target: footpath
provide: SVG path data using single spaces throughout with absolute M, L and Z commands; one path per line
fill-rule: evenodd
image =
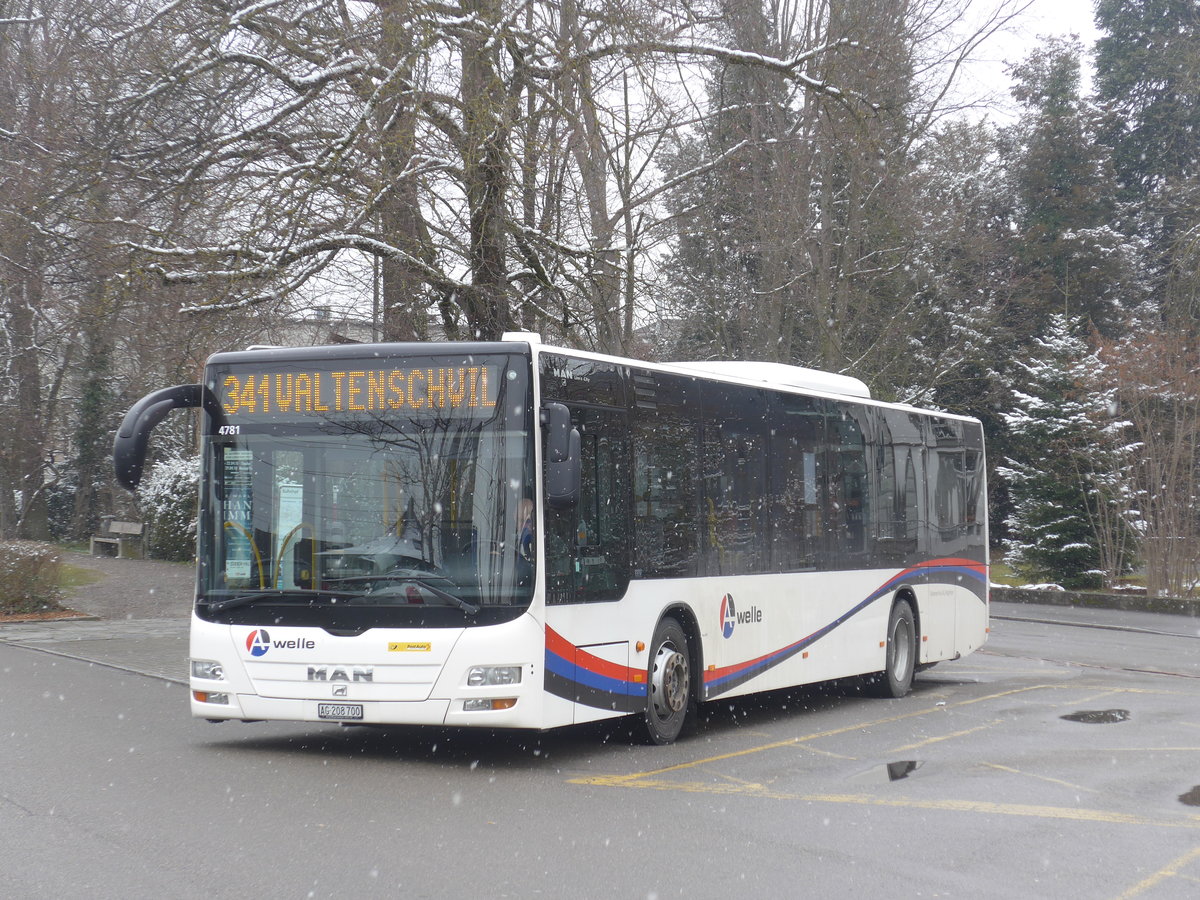
M 145 560 L 96 557 L 81 553 L 65 553 L 64 563 L 91 571 L 99 579 L 71 591 L 62 605 L 83 614 L 84 618 L 6 623 L 0 623 L 0 643 L 25 647 L 183 684 L 187 684 L 188 630 L 195 583 L 194 565 Z

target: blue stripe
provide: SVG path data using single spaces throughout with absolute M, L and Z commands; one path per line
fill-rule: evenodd
M 553 673 L 581 686 L 604 693 L 625 696 L 646 696 L 647 687 L 644 683 L 629 682 L 596 673 L 582 667 L 548 650 L 546 654 L 546 668 Z

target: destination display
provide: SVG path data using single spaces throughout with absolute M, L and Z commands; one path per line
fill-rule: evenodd
M 495 406 L 506 368 L 498 364 L 458 366 L 425 365 L 404 367 L 315 369 L 239 371 L 218 372 L 211 386 L 231 421 L 241 417 L 266 417 L 347 413 L 430 412 L 443 411 L 487 415 Z

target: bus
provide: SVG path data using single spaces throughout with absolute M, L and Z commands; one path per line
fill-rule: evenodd
M 545 729 L 627 715 L 651 743 L 672 743 L 702 702 L 856 676 L 885 698 L 905 696 L 918 670 L 980 649 L 989 631 L 985 464 L 981 424 L 972 418 L 878 402 L 858 379 L 779 364 L 726 362 L 655 364 L 547 346 L 534 334 L 516 333 L 494 342 L 366 344 L 218 352 L 205 365 L 202 382 L 157 390 L 131 407 L 114 438 L 115 475 L 130 490 L 139 484 L 151 431 L 174 408 L 203 410 L 196 591 L 190 631 L 190 700 L 192 715 L 212 721 L 254 720 Z

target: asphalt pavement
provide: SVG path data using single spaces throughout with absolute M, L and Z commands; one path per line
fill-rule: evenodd
M 8 623 L 0 623 L 0 643 L 16 645 L 183 684 L 187 684 L 188 629 L 195 586 L 194 565 L 146 560 L 94 557 L 81 553 L 67 553 L 65 562 L 95 572 L 99 580 L 74 590 L 64 604 L 82 615 L 77 619 Z M 1181 615 L 992 601 L 992 619 L 1008 620 L 1196 637 L 1200 632 L 1200 619 Z
M 99 557 L 70 552 L 63 555 L 65 563 L 92 571 L 99 580 L 72 590 L 63 604 L 81 614 L 81 618 L 23 622 L 0 623 L 0 643 L 20 646 L 175 682 L 187 684 L 188 629 L 195 586 L 194 565 L 146 560 Z

